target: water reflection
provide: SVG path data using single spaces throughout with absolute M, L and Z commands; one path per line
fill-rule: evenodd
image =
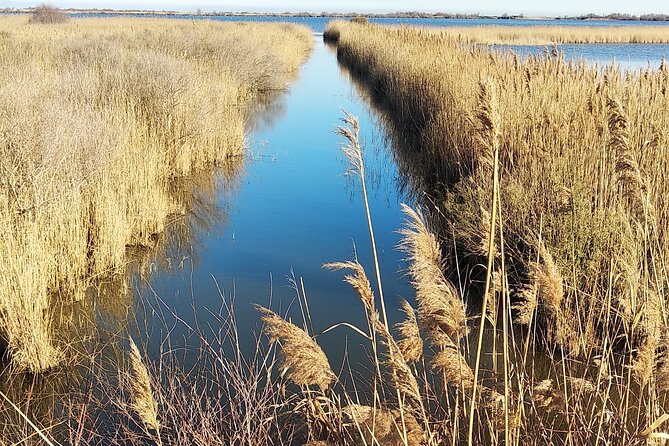
M 278 121 L 280 121 L 286 112 L 286 93 L 281 91 L 270 91 L 258 96 L 255 101 L 248 114 L 246 121 L 246 131 L 249 136 L 255 133 L 266 131 L 276 126 Z
M 406 201 L 419 202 L 428 213 L 433 206 L 429 206 L 434 197 L 448 185 L 444 183 L 444 178 L 451 178 L 454 174 L 453 170 L 443 163 L 443 158 L 437 154 L 425 149 L 419 137 L 426 123 L 416 120 L 410 128 L 398 120 L 396 111 L 383 93 L 379 90 L 370 88 L 361 72 L 349 69 L 336 50 L 336 45 L 326 44 L 330 52 L 336 56 L 339 61 L 338 68 L 340 75 L 346 78 L 366 104 L 383 131 L 379 136 L 383 141 L 382 145 L 392 150 L 383 150 L 381 163 L 372 163 L 370 169 L 372 178 L 383 178 L 388 181 L 388 171 L 381 166 L 397 165 L 393 181 L 398 195 L 404 197 Z

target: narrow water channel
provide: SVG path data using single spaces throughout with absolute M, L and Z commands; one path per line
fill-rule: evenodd
M 242 349 L 251 347 L 259 327 L 259 317 L 252 304 L 270 305 L 276 311 L 301 320 L 299 305 L 294 300 L 296 293 L 290 286 L 290 275 L 303 281 L 315 330 L 319 332 L 333 324 L 344 321 L 364 327 L 364 315 L 356 294 L 342 281 L 343 273 L 323 270 L 322 263 L 350 260 L 355 253 L 372 278 L 373 272 L 363 204 L 357 180 L 345 175 L 347 166 L 339 149 L 343 140 L 334 131 L 346 111 L 358 117 L 368 173 L 370 202 L 386 299 L 393 309 L 400 297 L 410 298 L 412 293 L 403 272 L 403 255 L 396 250 L 402 218 L 399 204 L 405 200 L 398 191 L 398 175 L 387 144 L 384 130 L 355 91 L 347 74 L 339 69 L 335 55 L 316 35 L 313 53 L 286 94 L 278 98 L 249 130 L 248 157 L 234 179 L 221 179 L 215 202 L 219 212 L 209 212 L 208 220 L 190 238 L 179 259 L 170 259 L 169 266 L 152 274 L 148 284 L 136 279 L 135 287 L 140 297 L 136 315 L 141 339 L 146 342 L 149 355 L 159 352 L 168 330 L 172 346 L 196 341 L 187 326 L 216 327 L 220 322 L 212 315 L 222 307 L 222 299 L 233 300 Z M 347 347 L 350 353 L 359 348 L 362 338 L 343 327 L 318 338 L 336 370 Z M 347 345 L 342 334 L 349 335 Z

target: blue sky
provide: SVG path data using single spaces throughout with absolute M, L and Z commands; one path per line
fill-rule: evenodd
M 436 11 L 490 14 L 499 14 L 503 13 L 533 15 L 563 15 L 618 12 L 634 14 L 655 13 L 669 13 L 669 0 L 663 0 L 562 0 L 558 1 L 534 0 L 496 0 L 449 1 L 403 0 L 376 0 L 364 1 L 342 0 L 335 2 L 330 2 L 315 0 L 287 0 L 283 1 L 255 0 L 226 2 L 221 0 L 194 0 L 190 1 L 168 0 L 53 0 L 48 2 L 60 7 L 89 8 L 140 9 L 194 11 L 198 9 L 205 11 L 311 11 L 315 12 L 328 11 L 385 12 L 415 10 L 432 12 Z M 0 0 L 0 7 L 21 7 L 32 6 L 42 1 L 10 0 Z

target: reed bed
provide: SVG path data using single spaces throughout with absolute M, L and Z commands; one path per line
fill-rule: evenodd
M 72 20 L 66 23 L 45 25 L 30 23 L 27 16 L 0 17 L 0 197 L 0 252 L 4 253 L 0 269 L 0 334 L 16 368 L 37 373 L 58 365 L 64 359 L 65 345 L 58 337 L 55 304 L 83 301 L 93 279 L 125 271 L 128 248 L 150 246 L 164 229 L 168 218 L 189 212 L 181 195 L 172 193 L 179 180 L 203 169 L 242 155 L 245 126 L 251 106 L 263 95 L 286 88 L 297 69 L 309 52 L 313 41 L 308 29 L 280 24 L 232 24 L 120 18 Z
M 464 43 L 522 45 L 584 44 L 623 44 L 627 43 L 642 44 L 664 44 L 669 43 L 669 28 L 665 25 L 650 25 L 648 26 L 529 26 L 525 27 L 513 26 L 487 26 L 465 27 L 461 26 L 433 29 L 432 32 L 445 35 L 459 40 Z
M 461 392 L 428 404 L 428 420 L 436 419 L 448 427 L 441 436 L 454 444 L 548 444 L 642 443 L 662 436 L 653 434 L 665 420 L 666 398 L 667 268 L 667 137 L 669 126 L 666 65 L 632 74 L 610 67 L 595 69 L 582 62 L 565 61 L 556 50 L 524 59 L 475 47 L 448 33 L 412 28 L 395 28 L 331 22 L 323 37 L 337 45 L 337 56 L 391 128 L 399 166 L 410 177 L 425 214 L 425 220 L 410 213 L 410 233 L 420 233 L 416 221 L 425 221 L 440 242 L 437 254 L 427 254 L 428 263 L 418 262 L 415 249 L 407 249 L 412 265 L 409 270 L 415 284 L 419 327 L 434 357 L 432 370 L 416 374 L 459 386 Z M 445 293 L 438 301 L 443 313 L 429 311 L 424 290 L 430 295 Z M 435 313 L 443 325 L 438 336 L 431 335 L 434 322 L 422 315 Z M 405 235 L 407 246 L 420 246 L 423 253 L 435 252 L 431 242 L 410 242 Z M 429 276 L 440 283 L 421 287 L 419 278 Z M 465 315 L 452 303 L 460 301 L 469 309 Z M 440 269 L 446 272 L 442 282 L 434 272 Z M 460 364 L 448 371 L 441 364 Z

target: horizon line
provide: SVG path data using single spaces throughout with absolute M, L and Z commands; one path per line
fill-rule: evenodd
M 417 10 L 400 10 L 385 12 L 359 11 L 296 10 L 274 11 L 222 10 L 198 8 L 194 10 L 156 9 L 117 9 L 108 7 L 100 8 L 57 8 L 65 11 L 80 12 L 99 11 L 105 13 L 156 13 L 171 14 L 208 15 L 216 14 L 225 15 L 266 15 L 270 16 L 283 15 L 307 14 L 324 17 L 331 16 L 351 16 L 360 15 L 385 16 L 389 17 L 412 14 L 421 14 L 431 16 L 453 16 L 491 18 L 554 18 L 558 19 L 566 17 L 585 18 L 589 17 L 603 19 L 617 15 L 623 17 L 669 16 L 665 13 L 640 13 L 636 14 L 615 12 L 601 13 L 581 13 L 556 15 L 550 14 L 532 14 L 518 13 L 486 14 L 476 13 Z M 8 7 L 0 8 L 0 11 L 27 12 L 35 10 L 36 6 L 28 7 Z

